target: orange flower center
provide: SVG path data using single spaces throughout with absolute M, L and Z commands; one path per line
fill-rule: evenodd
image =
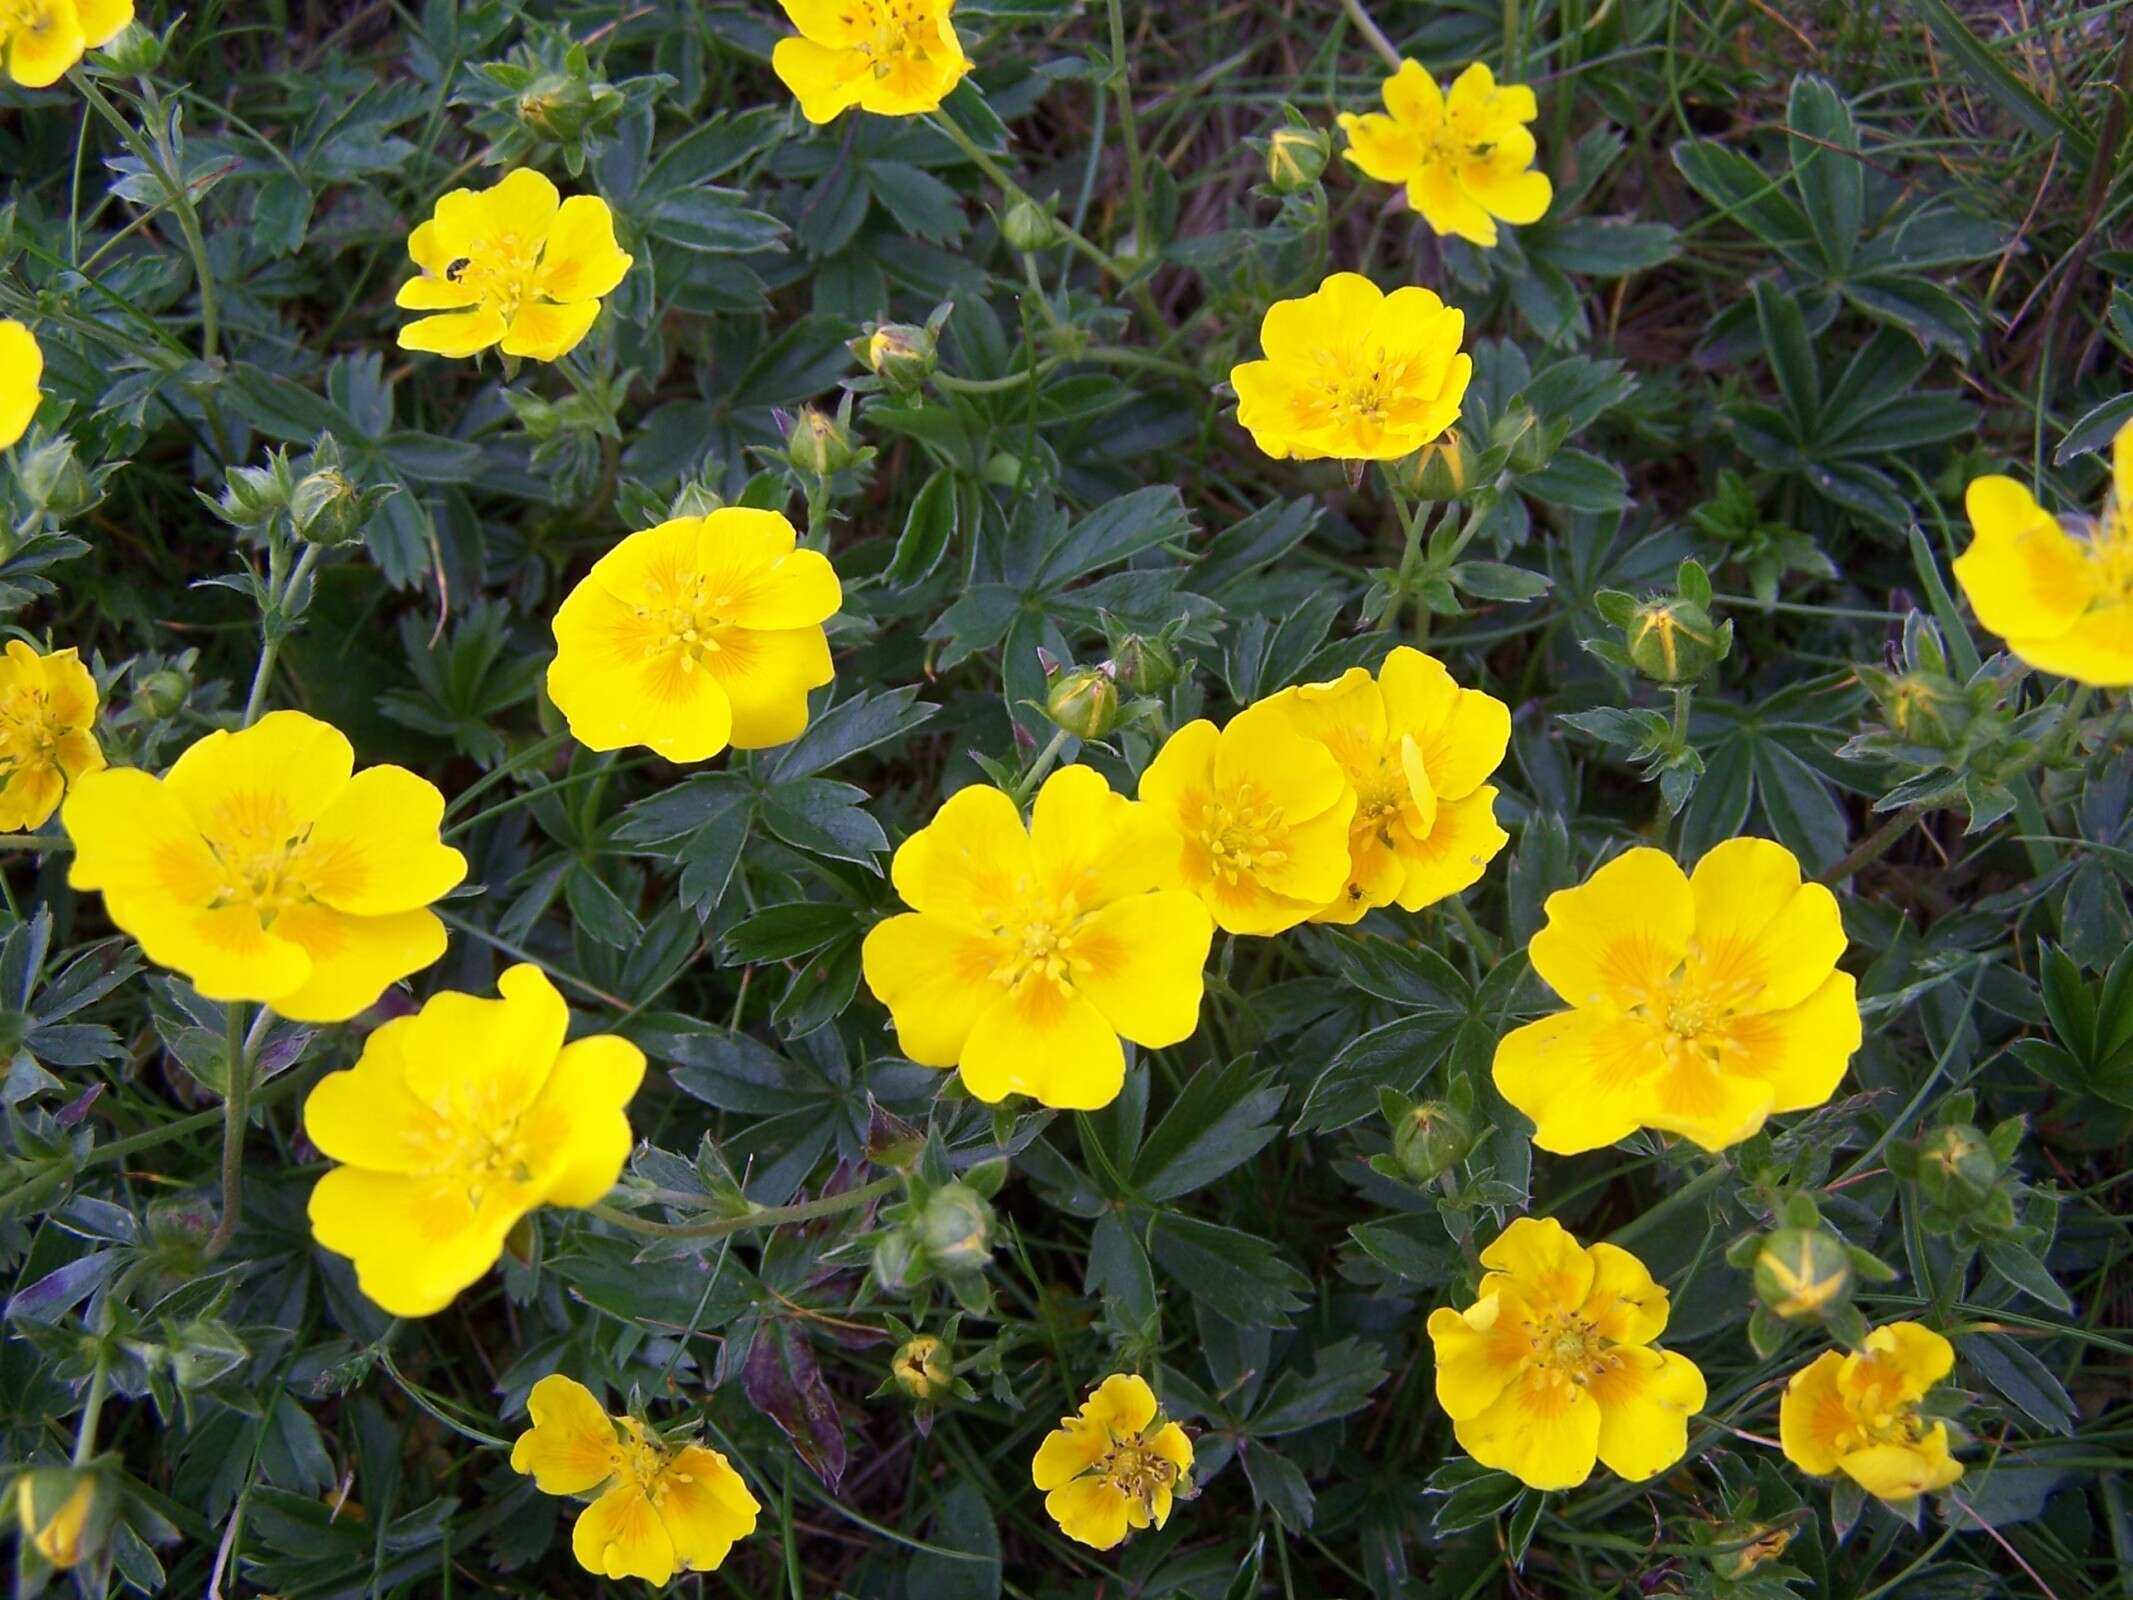
M 41 37 L 50 32 L 57 23 L 57 9 L 44 0 L 14 0 L 14 4 L 0 4 L 0 40 L 12 31 Z
M 546 243 L 542 237 L 526 237 L 512 230 L 474 240 L 467 248 L 468 253 L 448 263 L 443 274 L 447 281 L 475 291 L 482 305 L 492 307 L 508 320 L 532 294 L 532 281 Z
M 636 615 L 645 628 L 644 654 L 649 658 L 677 656 L 681 671 L 694 672 L 709 656 L 722 652 L 724 632 L 732 626 L 729 615 L 735 601 L 731 593 L 709 594 L 705 574 L 692 573 L 673 581 L 647 603 L 636 608 Z
M 1026 918 L 1001 925 L 997 933 L 996 963 L 988 974 L 991 979 L 1017 992 L 1028 981 L 1047 981 L 1065 993 L 1071 986 L 1071 966 L 1076 933 L 1082 917 L 1072 896 L 1056 905 L 1030 904 Z
M 1706 968 L 1693 942 L 1686 962 L 1676 968 L 1662 984 L 1637 996 L 1628 1011 L 1651 1026 L 1655 1042 L 1671 1067 L 1694 1063 L 1718 1069 L 1727 1055 L 1740 1049 L 1732 1029 L 1737 1013 L 1753 999 L 1761 987 L 1751 982 L 1726 978 Z
M 223 807 L 216 827 L 203 836 L 223 875 L 211 905 L 217 909 L 233 906 L 250 907 L 264 930 L 287 911 L 316 901 L 311 881 L 324 863 L 310 845 L 310 828 L 294 828 L 287 816 L 287 805 L 278 795 L 237 795 Z
M 1553 1385 L 1582 1387 L 1609 1364 L 1611 1343 L 1586 1319 L 1574 1310 L 1537 1314 L 1529 1325 L 1528 1336 L 1532 1363 Z
M 1199 826 L 1200 841 L 1208 853 L 1212 875 L 1232 885 L 1256 872 L 1276 869 L 1287 861 L 1282 807 L 1266 801 L 1250 783 L 1243 783 L 1222 799 L 1210 798 L 1202 805 Z

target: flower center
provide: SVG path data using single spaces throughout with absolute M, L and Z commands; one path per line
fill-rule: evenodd
M 1154 1516 L 1158 1491 L 1174 1489 L 1178 1479 L 1178 1469 L 1175 1463 L 1155 1451 L 1139 1438 L 1114 1441 L 1113 1446 L 1097 1465 L 1097 1473 L 1123 1496 L 1138 1503 L 1149 1518 Z
M 291 834 L 284 823 L 270 818 L 279 807 L 268 801 L 253 808 L 253 814 L 208 836 L 206 841 L 221 869 L 221 881 L 212 904 L 217 909 L 235 906 L 250 908 L 263 931 L 284 913 L 316 900 L 307 881 L 309 827 Z
M 994 951 L 988 978 L 1017 993 L 1028 983 L 1049 982 L 1063 995 L 1071 991 L 1074 950 L 1083 915 L 1076 896 L 1069 894 L 1057 901 L 1036 897 L 1025 880 L 1016 883 L 1014 909 L 987 913 L 986 919 L 994 928 Z
M 1583 1387 L 1606 1363 L 1609 1343 L 1587 1320 L 1575 1312 L 1557 1312 L 1535 1318 L 1528 1335 L 1534 1363 L 1557 1383 Z
M 544 240 L 508 231 L 474 240 L 468 247 L 468 253 L 449 262 L 443 274 L 447 281 L 474 290 L 482 304 L 492 306 L 508 320 L 531 293 L 531 281 L 542 254 Z
M 2074 536 L 2091 567 L 2107 602 L 2133 603 L 2133 520 L 2128 519 L 2114 502 L 2107 504 L 2100 520 L 2083 517 L 2061 518 L 2062 524 Z
M 11 32 L 21 32 L 41 37 L 53 28 L 57 19 L 56 9 L 45 0 L 12 0 L 12 3 L 0 3 L 0 38 Z
M 858 14 L 845 14 L 839 19 L 855 32 L 861 28 L 860 15 L 866 18 L 867 36 L 855 47 L 870 59 L 875 78 L 888 77 L 898 63 L 924 62 L 928 57 L 925 23 L 917 8 L 901 0 L 862 0 Z
M 57 766 L 60 745 L 69 730 L 53 709 L 43 688 L 16 685 L 0 697 L 0 772 L 23 766 Z
M 646 626 L 646 657 L 678 656 L 680 671 L 694 672 L 708 657 L 722 652 L 724 630 L 730 627 L 734 597 L 729 593 L 710 594 L 704 574 L 697 573 L 678 582 L 651 603 L 637 608 L 636 615 Z
M 1283 808 L 1267 802 L 1250 783 L 1240 785 L 1223 800 L 1210 799 L 1201 807 L 1200 838 L 1209 855 L 1213 875 L 1232 885 L 1255 872 L 1278 869 L 1288 858 L 1288 852 L 1281 847 Z

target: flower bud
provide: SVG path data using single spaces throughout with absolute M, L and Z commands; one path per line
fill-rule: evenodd
M 937 337 L 925 327 L 906 324 L 884 324 L 876 326 L 864 339 L 853 341 L 853 348 L 870 372 L 881 378 L 885 386 L 900 395 L 916 394 L 936 369 L 938 357 Z
M 1311 127 L 1285 126 L 1275 130 L 1267 139 L 1267 167 L 1269 185 L 1281 194 L 1295 193 L 1308 188 L 1320 179 L 1330 159 L 1332 142 L 1327 130 Z
M 1821 1317 L 1847 1302 L 1852 1288 L 1852 1262 L 1842 1242 L 1821 1228 L 1782 1227 L 1763 1239 L 1752 1266 L 1756 1294 L 1774 1314 L 1788 1321 Z
M 925 1279 L 925 1265 L 915 1240 L 908 1229 L 899 1227 L 882 1235 L 875 1245 L 871 1263 L 872 1276 L 885 1293 L 898 1294 L 916 1286 Z
M 1726 1543 L 1735 1547 L 1713 1559 L 1721 1577 L 1734 1580 L 1746 1578 L 1757 1569 L 1781 1558 L 1793 1536 L 1793 1529 L 1787 1526 L 1759 1523 L 1733 1530 Z
M 253 529 L 262 528 L 287 507 L 295 486 L 285 451 L 270 451 L 266 467 L 237 466 L 225 469 L 225 489 L 211 504 L 219 516 L 232 526 Z
M 1676 596 L 1651 600 L 1640 607 L 1628 626 L 1627 651 L 1637 669 L 1661 684 L 1676 685 L 1692 683 L 1728 652 L 1731 641 L 1730 625 L 1716 625 L 1706 610 L 1696 602 Z
M 136 23 L 129 23 L 120 33 L 100 47 L 101 52 L 117 75 L 128 77 L 142 76 L 154 73 L 161 65 L 166 54 L 163 40 L 152 31 Z
M 1974 710 L 1960 683 L 1945 673 L 1914 671 L 1890 680 L 1883 696 L 1883 711 L 1893 732 L 1909 742 L 1945 749 L 1956 746 L 1973 720 Z
M 1414 1105 L 1405 1112 L 1392 1131 L 1393 1152 L 1402 1169 L 1418 1183 L 1428 1183 L 1456 1167 L 1466 1156 L 1475 1142 L 1471 1120 L 1447 1102 L 1429 1101 Z
M 1048 719 L 1068 733 L 1084 739 L 1103 739 L 1119 725 L 1121 707 L 1117 680 L 1105 667 L 1080 667 L 1061 670 L 1049 679 L 1045 709 Z
M 951 1354 L 940 1338 L 932 1335 L 919 1334 L 907 1341 L 896 1351 L 891 1363 L 892 1379 L 911 1400 L 925 1402 L 937 1399 L 948 1390 L 954 1376 L 954 1365 Z
M 188 675 L 175 667 L 165 667 L 148 674 L 137 683 L 135 701 L 144 716 L 152 720 L 163 720 L 176 715 L 182 708 L 189 694 L 191 685 Z
M 844 421 L 812 406 L 806 406 L 793 418 L 786 439 L 788 461 L 799 471 L 818 478 L 829 478 L 855 464 L 859 457 L 849 429 Z
M 593 88 L 585 81 L 559 73 L 545 75 L 526 88 L 516 101 L 516 114 L 521 126 L 542 139 L 565 144 L 584 133 L 596 110 Z
M 16 1480 L 16 1511 L 23 1541 L 54 1568 L 72 1568 L 92 1552 L 109 1518 L 100 1514 L 101 1486 L 97 1474 L 73 1468 L 35 1468 L 24 1471 Z
M 964 1182 L 952 1182 L 933 1191 L 923 1205 L 917 1223 L 920 1242 L 928 1262 L 947 1275 L 980 1271 L 989 1263 L 992 1252 L 991 1235 L 994 1224 L 993 1208 L 983 1196 Z
M 1178 681 L 1181 671 L 1175 649 L 1161 637 L 1150 638 L 1137 633 L 1127 633 L 1115 642 L 1109 664 L 1111 676 L 1122 689 L 1134 694 L 1162 694 Z
M 26 497 L 38 509 L 62 522 L 88 511 L 101 497 L 77 458 L 72 441 L 62 435 L 17 456 L 16 473 Z
M 1424 448 L 1415 457 L 1414 484 L 1419 497 L 1427 501 L 1451 501 L 1464 494 L 1471 482 L 1473 469 L 1472 455 L 1461 433 L 1455 426 Z
M 1918 1185 L 1930 1201 L 1947 1211 L 1960 1213 L 1977 1210 L 1991 1198 L 2001 1179 L 2002 1165 L 1983 1132 L 1971 1124 L 1949 1124 L 1933 1129 L 1918 1143 L 1916 1164 Z
M 1049 210 L 1026 197 L 1011 204 L 1001 220 L 1001 235 L 1009 247 L 1019 252 L 1034 252 L 1044 250 L 1058 241 L 1060 235 L 1056 221 Z
M 314 544 L 329 546 L 347 543 L 359 536 L 367 509 L 362 491 L 340 470 L 331 467 L 311 472 L 298 482 L 289 500 L 290 520 L 298 537 Z

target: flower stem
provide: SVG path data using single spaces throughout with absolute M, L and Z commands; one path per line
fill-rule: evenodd
M 601 1202 L 586 1208 L 590 1214 L 628 1230 L 660 1238 L 714 1239 L 738 1232 L 802 1222 L 843 1213 L 891 1192 L 904 1182 L 900 1174 L 891 1174 L 853 1189 L 779 1207 L 755 1207 L 745 1214 L 695 1223 L 669 1224 L 643 1218 Z
M 1058 728 L 1016 782 L 1012 797 L 1019 808 L 1026 806 L 1042 779 L 1049 771 L 1070 735 L 1065 728 Z
M 223 1141 L 221 1161 L 221 1214 L 215 1229 L 201 1251 L 203 1263 L 216 1260 L 234 1238 L 241 1216 L 241 1186 L 244 1139 L 247 1131 L 251 1065 L 246 1032 L 245 1003 L 232 1001 L 226 1008 L 226 1050 L 227 1078 L 223 1111 Z
M 1401 68 L 1403 57 L 1387 36 L 1371 17 L 1360 0 L 1342 0 L 1343 8 L 1366 42 L 1385 63 L 1396 72 Z
M 1112 61 L 1111 82 L 1119 106 L 1122 132 L 1127 158 L 1130 187 L 1130 202 L 1137 254 L 1146 254 L 1151 244 L 1145 164 L 1138 133 L 1127 62 L 1122 0 L 1109 0 L 1107 4 Z
M 262 638 L 260 654 L 246 703 L 242 726 L 250 727 L 262 712 L 282 637 L 282 620 L 276 614 L 262 617 Z M 277 584 L 270 577 L 270 612 L 278 613 L 286 599 L 308 580 L 319 558 L 320 546 L 307 543 L 294 570 L 285 581 Z
M 1682 1187 L 1633 1218 L 1608 1236 L 1607 1242 L 1620 1246 L 1648 1231 L 1672 1213 L 1701 1198 L 1722 1183 L 1731 1173 L 1730 1166 L 1714 1162 Z
M 24 834 L 13 836 L 0 837 L 0 852 L 14 852 L 39 853 L 71 850 L 73 846 L 71 838 L 60 834 Z
M 1012 177 L 957 124 L 944 108 L 934 113 L 934 122 L 958 147 L 1012 202 L 1025 202 L 1034 206 L 1038 204 Z M 1105 273 L 1123 282 L 1130 274 L 1122 264 L 1061 219 L 1054 217 L 1053 225 L 1066 243 Z
M 460 791 L 447 805 L 445 814 L 448 818 L 467 804 L 514 773 L 543 760 L 571 739 L 567 729 L 543 737 L 502 761 L 498 766 Z
M 1820 875 L 1820 881 L 1827 884 L 1837 884 L 1877 859 L 1893 846 L 1930 807 L 1924 804 L 1913 804 L 1902 809 L 1887 819 L 1837 863 Z
M 78 1427 L 71 1457 L 72 1465 L 78 1468 L 85 1466 L 95 1455 L 101 1412 L 108 1390 L 109 1366 L 107 1357 L 100 1346 Z

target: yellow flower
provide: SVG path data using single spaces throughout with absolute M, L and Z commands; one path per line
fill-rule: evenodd
M 464 879 L 466 860 L 438 838 L 443 799 L 430 783 L 395 765 L 355 771 L 349 740 L 329 725 L 298 712 L 282 710 L 242 732 L 214 731 L 191 746 L 161 780 L 140 769 L 103 768 L 76 780 L 61 810 L 62 824 L 76 846 L 69 885 L 102 891 L 107 913 L 156 963 L 182 973 L 210 1000 L 260 1000 L 293 1021 L 344 1021 L 372 1004 L 391 983 L 434 962 L 446 947 L 442 924 L 428 906 Z
M 1538 115 L 1534 92 L 1523 85 L 1497 85 L 1488 66 L 1476 62 L 1459 75 L 1446 95 L 1419 62 L 1409 59 L 1381 86 L 1386 113 L 1344 114 L 1338 120 L 1350 141 L 1347 159 L 1373 179 L 1405 185 L 1409 203 L 1438 235 L 1454 235 L 1486 248 L 1498 243 L 1497 220 L 1523 225 L 1540 220 L 1549 206 L 1553 190 L 1546 175 L 1530 169 L 1536 153 L 1535 139 L 1525 126 Z
M 1118 796 L 1092 768 L 1072 766 L 1053 773 L 1037 796 L 1028 829 L 1007 793 L 981 784 L 959 790 L 894 855 L 891 881 L 913 912 L 892 916 L 869 931 L 863 946 L 863 971 L 871 992 L 890 1010 L 904 1055 L 923 1066 L 959 1067 L 968 1092 L 990 1104 L 1023 1092 L 1056 1109 L 1095 1109 L 1111 1103 L 1124 1083 L 1120 1034 L 1149 1049 L 1177 1044 L 1195 1032 L 1213 924 L 1197 897 L 1174 887 L 1174 851 L 1163 850 L 1164 825 L 1153 809 Z
M 91 49 L 101 47 L 125 28 L 135 15 L 131 0 L 11 0 L 0 8 L 0 47 L 4 47 L 8 73 L 15 83 L 26 88 L 44 88 L 56 82 Z
M 106 765 L 93 729 L 99 703 L 97 684 L 72 647 L 41 656 L 25 642 L 11 639 L 0 662 L 0 832 L 37 828 L 51 817 L 69 783 Z
M 1847 945 L 1837 903 L 1826 887 L 1801 881 L 1797 858 L 1772 841 L 1737 837 L 1709 850 L 1690 877 L 1658 849 L 1634 848 L 1598 869 L 1584 885 L 1549 896 L 1546 923 L 1527 950 L 1536 972 L 1573 1008 L 1520 1028 L 1500 1040 L 1492 1068 L 1499 1092 L 1536 1123 L 1535 1145 L 1562 1155 L 1598 1149 L 1642 1127 L 1673 1131 L 1714 1152 L 1752 1136 L 1771 1114 L 1815 1107 L 1830 1098 L 1862 1036 L 1853 978 L 1834 966 Z
M 1497 790 L 1485 782 L 1502 761 L 1510 734 L 1508 706 L 1481 691 L 1459 688 L 1438 661 L 1408 646 L 1391 651 L 1375 680 L 1363 668 L 1352 668 L 1337 681 L 1285 689 L 1266 703 L 1296 731 L 1330 751 L 1358 799 L 1349 826 L 1349 876 L 1318 914 L 1320 921 L 1353 923 L 1374 907 L 1394 903 L 1411 912 L 1472 886 L 1508 839 L 1493 817 Z
M 611 1189 L 632 1144 L 624 1108 L 642 1080 L 643 1052 L 617 1035 L 595 1034 L 565 1044 L 569 1013 L 557 990 L 537 967 L 520 963 L 501 974 L 496 1001 L 448 990 L 432 996 L 416 1014 L 393 1019 L 371 1033 L 355 1066 L 322 1079 L 304 1105 L 305 1131 L 322 1153 L 341 1164 L 318 1181 L 308 1203 L 313 1232 L 323 1248 L 353 1259 L 363 1293 L 395 1316 L 424 1316 L 441 1309 L 497 1262 L 507 1235 L 520 1218 L 542 1205 L 588 1207 Z
M 807 693 L 833 677 L 824 624 L 841 606 L 841 588 L 826 556 L 797 548 L 793 525 L 776 512 L 726 507 L 699 518 L 678 518 L 629 535 L 597 563 L 564 601 L 552 623 L 559 650 L 547 674 L 548 691 L 579 742 L 597 751 L 644 744 L 673 762 L 703 761 L 731 744 L 746 749 L 775 746 L 797 737 L 808 721 Z
M 1270 935 L 1300 923 L 1338 896 L 1349 874 L 1349 830 L 1356 795 L 1327 748 L 1295 731 L 1279 710 L 1264 702 L 1237 715 L 1220 733 L 1207 719 L 1187 724 L 1170 737 L 1140 779 L 1139 798 L 1169 820 L 1175 831 L 1180 881 L 1205 902 L 1217 926 L 1237 934 Z
M 1687 1419 L 1704 1405 L 1707 1387 L 1700 1371 L 1680 1354 L 1651 1347 L 1668 1322 L 1668 1296 L 1634 1255 L 1606 1243 L 1583 1248 L 1554 1219 L 1515 1219 L 1479 1258 L 1487 1269 L 1476 1303 L 1462 1312 L 1439 1307 L 1426 1324 L 1435 1349 L 1437 1397 L 1453 1421 L 1456 1440 L 1477 1461 L 1545 1491 L 1582 1485 L 1598 1461 L 1629 1481 L 1646 1480 L 1683 1458 Z
M 656 1438 L 633 1416 L 609 1417 L 591 1391 L 566 1376 L 550 1375 L 535 1383 L 527 1402 L 534 1426 L 515 1441 L 510 1462 L 515 1471 L 533 1476 L 540 1491 L 553 1495 L 598 1495 L 575 1521 L 572 1550 L 584 1570 L 614 1579 L 634 1577 L 662 1586 L 678 1571 L 712 1571 L 719 1567 L 736 1541 L 753 1533 L 761 1507 L 724 1455 L 698 1444 L 672 1444 Z
M 772 53 L 773 70 L 799 102 L 803 115 L 814 124 L 826 124 L 851 107 L 891 117 L 933 112 L 971 69 L 950 19 L 955 0 L 779 0 L 799 35 L 778 41 Z
M 2007 476 L 1984 476 L 1969 484 L 1965 504 L 1977 537 L 1953 568 L 1982 626 L 2005 639 L 2008 650 L 2031 667 L 2101 687 L 2133 686 L 2133 422 L 2119 429 L 2113 444 L 2113 488 L 2099 521 L 2076 520 L 2076 532 L 2042 509 L 2026 487 Z
M 1403 287 L 1386 296 L 1367 277 L 1337 272 L 1309 296 L 1274 303 L 1264 317 L 1260 336 L 1266 358 L 1233 366 L 1229 379 L 1238 396 L 1238 419 L 1264 453 L 1277 459 L 1394 460 L 1410 454 L 1439 437 L 1458 418 L 1473 362 L 1461 349 L 1464 317 L 1425 288 Z
M 592 327 L 603 298 L 619 284 L 633 260 L 616 246 L 611 210 L 603 200 L 586 194 L 561 199 L 553 183 L 537 171 L 519 168 L 486 191 L 454 190 L 439 200 L 431 219 L 417 226 L 409 237 L 409 254 L 423 272 L 400 287 L 396 302 L 402 309 L 446 314 L 424 317 L 400 329 L 400 348 L 462 358 L 499 344 L 505 355 L 553 362 L 574 348 Z
M 44 365 L 42 351 L 26 325 L 10 319 L 0 319 L 0 450 L 15 444 L 29 428 L 42 399 L 40 384 Z
M 90 1473 L 62 1468 L 35 1468 L 23 1472 L 15 1481 L 16 1516 L 24 1540 L 52 1567 L 65 1569 L 79 1564 L 89 1548 L 91 1524 L 98 1509 L 98 1479 Z
M 1115 1548 L 1133 1530 L 1165 1526 L 1175 1498 L 1192 1498 L 1193 1447 L 1183 1428 L 1163 1416 L 1149 1384 L 1136 1375 L 1115 1374 L 1105 1379 L 1078 1411 L 1044 1439 L 1032 1463 L 1034 1487 L 1046 1492 L 1046 1510 L 1069 1538 L 1099 1550 Z
M 1947 1423 L 1920 1416 L 1919 1401 L 1953 1369 L 1953 1350 L 1946 1338 L 1916 1323 L 1901 1320 L 1872 1330 L 1859 1352 L 1826 1351 L 1791 1377 L 1780 1407 L 1780 1437 L 1785 1456 L 1805 1473 L 1826 1478 L 1840 1473 L 1882 1500 L 1901 1501 L 1949 1486 L 1962 1476 L 1964 1467 L 1951 1456 Z

